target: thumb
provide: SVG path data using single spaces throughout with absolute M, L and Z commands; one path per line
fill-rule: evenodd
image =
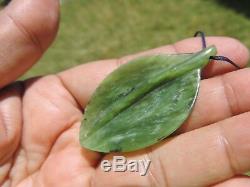
M 49 46 L 55 37 L 58 28 L 59 12 L 59 0 L 12 0 L 10 4 L 4 9 L 0 13 L 0 85 L 0 89 L 6 85 L 17 78 L 21 75 L 33 65 L 39 59 Z

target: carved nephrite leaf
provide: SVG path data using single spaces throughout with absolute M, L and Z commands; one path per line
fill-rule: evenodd
M 96 90 L 85 110 L 84 119 L 81 125 L 80 134 L 80 142 L 83 147 L 100 152 L 108 152 L 119 151 L 124 152 L 137 150 L 154 144 L 170 135 L 178 128 L 182 125 L 189 115 L 195 102 L 199 87 L 200 77 L 200 69 L 204 67 L 209 61 L 209 57 L 216 54 L 216 48 L 213 46 L 193 54 L 181 54 L 171 55 L 163 54 L 141 57 L 130 62 L 122 66 L 110 74 L 99 86 Z

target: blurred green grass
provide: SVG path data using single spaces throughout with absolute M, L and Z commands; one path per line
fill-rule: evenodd
M 58 72 L 76 65 L 99 59 L 113 58 L 171 43 L 193 35 L 194 31 L 201 30 L 205 31 L 207 35 L 223 35 L 237 38 L 250 48 L 250 39 L 249 35 L 250 27 L 250 19 L 247 8 L 249 4 L 247 1 L 237 1 L 239 6 L 234 6 L 233 1 L 213 0 L 179 0 L 178 2 L 173 0 L 123 0 L 65 0 L 62 6 L 61 27 L 57 38 L 52 46 L 43 57 L 24 77 L 26 78 L 31 76 L 40 75 Z

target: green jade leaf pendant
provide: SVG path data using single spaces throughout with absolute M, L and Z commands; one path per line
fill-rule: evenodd
M 80 144 L 85 148 L 95 151 L 107 153 L 110 152 L 128 152 L 138 150 L 152 145 L 166 138 L 179 128 L 189 116 L 196 100 L 199 88 L 201 69 L 208 64 L 209 58 L 217 53 L 215 46 L 210 46 L 196 53 L 190 54 L 162 54 L 140 57 L 123 65 L 106 77 L 96 90 L 85 110 L 84 119 L 82 122 L 80 130 Z

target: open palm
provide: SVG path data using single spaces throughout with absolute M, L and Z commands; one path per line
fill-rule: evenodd
M 187 121 L 174 137 L 154 146 L 140 151 L 125 154 L 127 159 L 150 159 L 151 163 L 149 171 L 146 176 L 141 176 L 135 172 L 105 172 L 100 169 L 100 162 L 104 159 L 111 159 L 114 154 L 104 155 L 81 148 L 78 137 L 83 111 L 93 92 L 104 77 L 120 65 L 139 55 L 158 53 L 176 53 L 197 51 L 201 48 L 199 39 L 187 39 L 180 42 L 135 55 L 129 56 L 119 59 L 105 60 L 82 65 L 54 75 L 30 79 L 24 82 L 11 83 L 37 61 L 53 40 L 57 30 L 58 20 L 58 2 L 54 0 L 28 0 L 24 2 L 20 0 L 14 0 L 9 6 L 0 12 L 0 25 L 6 26 L 0 32 L 0 40 L 2 44 L 0 48 L 0 110 L 0 186 L 6 187 L 11 186 L 25 187 L 30 186 L 61 186 L 70 186 L 74 187 L 91 186 L 205 186 L 213 185 L 224 186 L 249 186 L 250 180 L 240 174 L 250 170 L 250 127 L 248 123 L 250 119 L 250 100 L 249 77 L 250 73 L 248 69 L 232 72 L 234 67 L 226 64 L 210 64 L 203 72 L 204 79 L 201 84 L 201 90 L 193 112 Z M 222 37 L 208 37 L 208 43 L 216 45 L 221 55 L 228 56 L 241 66 L 246 65 L 248 58 L 248 50 L 236 40 Z

